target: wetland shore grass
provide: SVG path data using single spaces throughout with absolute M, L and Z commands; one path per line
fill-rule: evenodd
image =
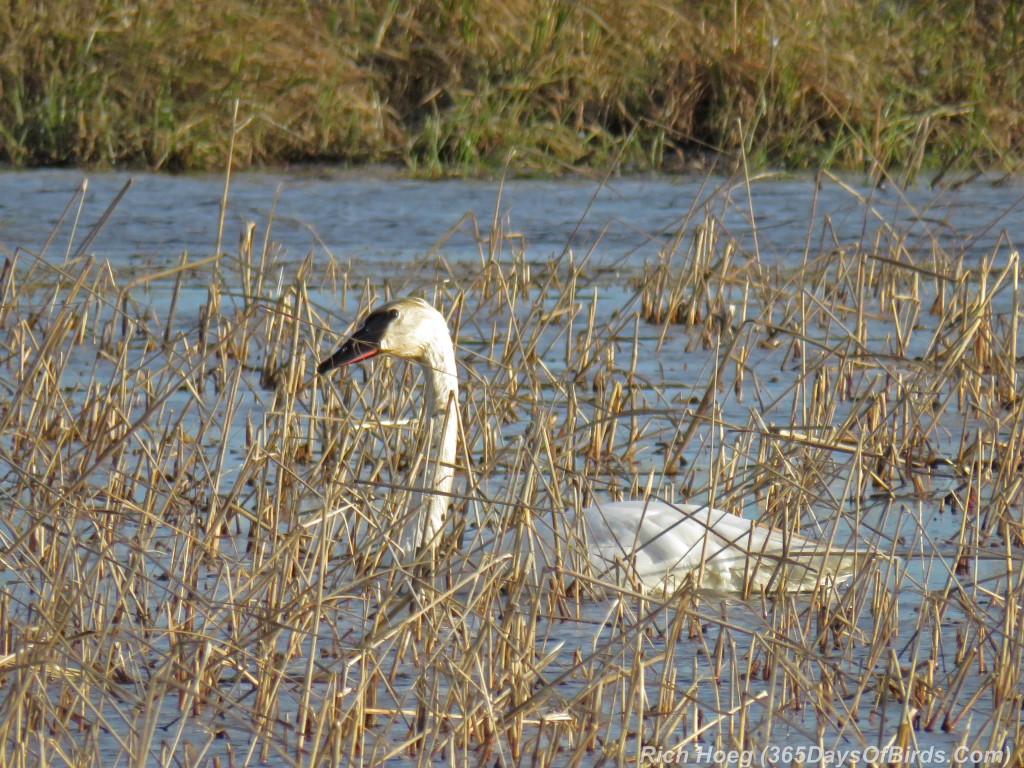
M 785 1 L 672 3 L 590 0 L 375 3 L 362 0 L 299 4 L 228 1 L 213 9 L 180 0 L 14 3 L 0 13 L 0 160 L 19 165 L 82 164 L 180 170 L 221 168 L 235 102 L 240 105 L 235 162 L 240 166 L 302 162 L 389 163 L 423 175 L 488 173 L 507 164 L 520 173 L 549 173 L 588 168 L 676 169 L 698 167 L 720 152 L 759 167 L 811 168 L 828 167 L 915 173 L 924 165 L 941 170 L 1019 169 L 1024 128 L 1022 104 L 1024 9 L 1016 2 Z
M 415 284 L 318 282 L 339 271 L 308 257 L 282 280 L 268 220 L 244 232 L 237 253 L 194 259 L 126 285 L 111 265 L 74 243 L 6 253 L 0 275 L 3 396 L 0 425 L 0 765 L 379 765 L 393 759 L 417 766 L 645 764 L 643 747 L 761 751 L 786 744 L 861 750 L 940 744 L 1020 760 L 1024 398 L 1021 384 L 1019 255 L 1003 242 L 976 264 L 944 249 L 938 237 L 919 250 L 861 201 L 874 238 L 837 242 L 826 222 L 809 221 L 805 257 L 772 265 L 750 242 L 735 242 L 713 204 L 694 212 L 634 285 L 609 286 L 590 271 L 588 253 L 527 257 L 522 238 L 468 216 L 455 226 L 478 234 L 479 263 L 448 264 L 442 242 L 412 274 Z M 563 571 L 538 588 L 511 561 L 495 559 L 474 572 L 448 571 L 445 564 L 489 526 L 511 519 L 528 533 L 532 517 L 589 503 L 594 495 L 694 497 L 844 546 L 864 539 L 886 555 L 845 586 L 797 598 L 767 594 L 730 602 L 686 588 L 665 596 L 602 583 L 567 551 Z M 397 289 L 418 291 L 446 310 L 460 346 L 463 433 L 450 543 L 429 577 L 390 566 L 386 542 L 400 531 L 419 468 L 417 374 L 408 366 L 380 359 L 372 377 L 316 378 L 312 367 L 350 321 Z M 687 357 L 692 382 L 657 381 L 642 360 Z M 309 508 L 339 512 L 311 523 Z M 61 225 L 78 217 L 76 196 Z

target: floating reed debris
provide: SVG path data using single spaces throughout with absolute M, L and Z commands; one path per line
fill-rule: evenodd
M 453 225 L 478 243 L 478 263 L 448 263 L 439 249 L 402 280 L 316 283 L 338 265 L 285 264 L 265 221 L 242 232 L 238 258 L 175 256 L 161 273 L 129 281 L 101 257 L 6 252 L 0 278 L 0 765 L 75 764 L 190 765 L 431 763 L 524 765 L 659 764 L 669 755 L 767 754 L 789 764 L 802 757 L 786 745 L 827 750 L 933 747 L 992 755 L 1019 745 L 1023 399 L 1021 390 L 1019 257 L 1003 244 L 975 263 L 939 244 L 915 251 L 885 221 L 856 243 L 840 241 L 827 222 L 809 221 L 805 255 L 771 264 L 764 249 L 729 234 L 718 208 L 708 204 L 687 218 L 652 266 L 624 278 L 601 273 L 570 252 L 543 262 L 495 214 L 485 232 L 472 216 Z M 859 541 L 880 553 L 845 585 L 826 584 L 809 595 L 754 594 L 741 601 L 682 587 L 672 595 L 601 583 L 569 537 L 561 561 L 536 585 L 513 557 L 492 557 L 467 570 L 460 553 L 482 548 L 491 529 L 523 530 L 599 496 L 701 500 L 816 539 L 837 551 Z M 462 366 L 461 445 L 449 535 L 431 569 L 404 570 L 392 554 L 424 466 L 419 373 L 387 360 L 326 382 L 312 377 L 312 362 L 358 314 L 398 290 L 417 291 L 447 311 Z

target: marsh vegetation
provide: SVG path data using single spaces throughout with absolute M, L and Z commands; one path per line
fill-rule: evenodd
M 246 166 L 318 161 L 395 163 L 423 175 L 486 173 L 509 162 L 521 172 L 557 173 L 569 168 L 689 169 L 723 153 L 726 173 L 742 157 L 751 167 L 836 168 L 915 174 L 922 166 L 971 172 L 985 168 L 1018 169 L 1021 161 L 1024 10 L 1019 2 L 805 0 L 695 3 L 501 0 L 389 3 L 343 0 L 309 3 L 258 3 L 230 0 L 214 7 L 176 0 L 10 3 L 0 14 L 0 159 L 20 165 L 84 164 L 178 170 L 222 168 L 238 102 L 235 162 Z
M 781 256 L 763 247 L 770 233 L 730 226 L 753 179 L 712 180 L 643 266 L 599 268 L 591 250 L 535 253 L 499 210 L 464 217 L 413 266 L 363 279 L 322 249 L 288 261 L 274 245 L 274 213 L 241 230 L 237 247 L 172 259 L 159 269 L 124 271 L 90 249 L 108 216 L 84 215 L 76 193 L 44 244 L 5 251 L 0 278 L 0 735 L 4 765 L 135 765 L 358 764 L 547 765 L 635 764 L 645 747 L 757 750 L 795 742 L 829 749 L 898 746 L 1020 751 L 1024 400 L 1021 380 L 1019 255 L 1006 235 L 981 254 L 952 244 L 929 216 L 918 216 L 914 238 L 843 181 L 822 175 L 818 184 L 843 190 L 861 214 L 860 237 L 839 237 L 828 216 L 807 210 L 802 251 Z M 531 523 L 600 498 L 645 497 L 703 501 L 843 547 L 861 541 L 882 553 L 847 584 L 796 597 L 766 593 L 728 601 L 686 585 L 668 595 L 603 582 L 567 551 L 563 569 L 537 587 L 510 562 L 496 558 L 471 573 L 446 568 L 488 526 Z M 407 512 L 419 462 L 420 373 L 399 361 L 376 360 L 372 369 L 318 380 L 314 365 L 356 318 L 394 293 L 418 293 L 445 310 L 458 343 L 463 430 L 448 546 L 431 569 L 405 572 L 387 557 L 388 532 Z M 474 243 L 475 257 L 450 261 L 445 244 L 458 235 Z

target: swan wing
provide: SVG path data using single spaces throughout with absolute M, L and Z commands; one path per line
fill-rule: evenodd
M 710 589 L 742 593 L 763 588 L 799 591 L 813 589 L 823 575 L 838 582 L 849 577 L 855 569 L 856 559 L 847 553 L 836 552 L 808 538 L 768 527 L 728 512 L 703 505 L 672 505 L 655 501 L 627 501 L 594 505 L 582 511 L 591 567 L 602 574 L 623 566 L 646 585 L 670 588 L 692 575 L 697 585 Z
M 689 579 L 698 588 L 727 593 L 747 594 L 761 590 L 810 591 L 824 579 L 834 584 L 846 580 L 872 553 L 831 548 L 803 536 L 768 527 L 720 509 L 695 504 L 673 505 L 651 500 L 599 503 L 580 511 L 579 516 L 559 514 L 535 517 L 529 526 L 518 527 L 484 543 L 482 549 L 496 555 L 513 555 L 537 583 L 550 572 L 588 572 L 601 581 L 670 591 Z

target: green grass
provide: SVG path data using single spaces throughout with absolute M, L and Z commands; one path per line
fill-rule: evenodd
M 1018 54 L 1024 35 L 1024 7 L 1015 2 L 895 2 L 883 0 L 713 2 L 464 0 L 380 4 L 357 0 L 305 4 L 226 2 L 212 9 L 176 0 L 135 3 L 107 0 L 86 4 L 57 0 L 48 4 L 8 3 L 0 21 L 0 159 L 16 165 L 126 165 L 175 170 L 217 168 L 225 163 L 234 101 L 240 101 L 236 161 L 240 166 L 322 161 L 398 163 L 424 175 L 478 174 L 510 162 L 515 171 L 548 173 L 620 163 L 625 169 L 683 169 L 723 153 L 761 166 L 877 169 L 1018 168 L 1024 134 L 1024 63 Z

